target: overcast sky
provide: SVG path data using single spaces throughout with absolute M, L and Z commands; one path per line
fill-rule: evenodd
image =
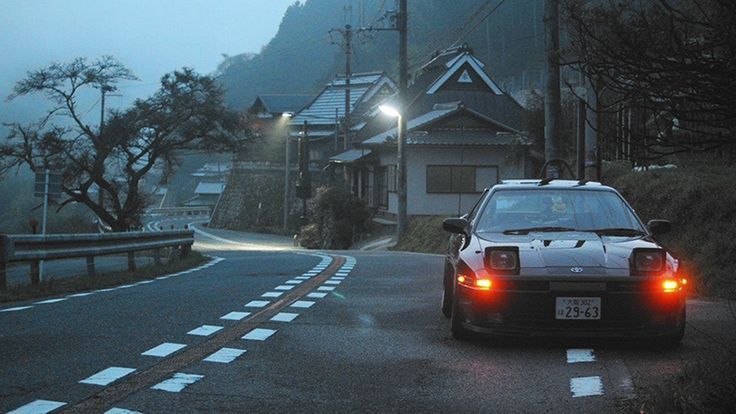
M 111 98 L 109 102 L 112 106 L 125 105 L 134 98 L 146 96 L 155 90 L 157 81 L 163 74 L 184 66 L 190 66 L 202 73 L 212 72 L 221 61 L 223 53 L 232 55 L 245 52 L 258 52 L 275 34 L 286 8 L 297 0 L 0 0 L 0 95 L 3 101 L 0 105 L 0 122 L 10 122 L 34 110 L 38 103 L 36 99 L 20 98 L 8 104 L 5 100 L 16 80 L 23 77 L 26 72 L 47 65 L 53 61 L 68 61 L 79 56 L 92 59 L 107 54 L 115 56 L 142 80 L 126 84 L 121 89 L 122 97 Z

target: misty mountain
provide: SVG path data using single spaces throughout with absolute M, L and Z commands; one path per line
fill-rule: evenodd
M 257 55 L 227 57 L 220 66 L 219 77 L 226 90 L 227 104 L 235 109 L 243 109 L 250 105 L 259 93 L 316 93 L 327 80 L 337 73 L 344 73 L 345 56 L 340 44 L 342 39 L 339 33 L 327 34 L 330 29 L 341 28 L 349 22 L 355 27 L 389 27 L 390 23 L 381 20 L 382 16 L 395 7 L 394 0 L 309 0 L 292 5 L 287 9 L 276 35 Z M 511 89 L 540 82 L 544 59 L 543 0 L 517 0 L 504 2 L 483 22 L 478 25 L 479 17 L 488 13 L 501 1 L 471 0 L 424 0 L 409 2 L 409 47 L 410 69 L 415 70 L 429 58 L 434 51 L 465 42 L 473 48 L 476 55 L 487 64 L 488 71 L 501 85 Z M 355 36 L 353 62 L 353 72 L 385 70 L 393 77 L 397 77 L 398 35 L 395 31 L 364 32 Z M 471 34 L 465 34 L 476 25 Z

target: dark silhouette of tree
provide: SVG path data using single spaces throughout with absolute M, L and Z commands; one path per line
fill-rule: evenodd
M 222 91 L 212 78 L 200 75 L 187 68 L 162 76 L 160 89 L 149 98 L 136 100 L 128 109 L 110 111 L 103 126 L 94 128 L 83 122 L 78 103 L 80 93 L 91 88 L 113 92 L 118 81 L 136 79 L 130 71 L 113 57 L 105 56 L 93 62 L 80 58 L 65 64 L 56 63 L 28 74 L 26 78 L 17 83 L 9 99 L 28 94 L 43 93 L 54 106 L 39 122 L 30 125 L 8 124 L 10 131 L 7 142 L 0 144 L 0 175 L 19 165 L 26 165 L 36 172 L 51 169 L 62 173 L 65 198 L 59 205 L 59 209 L 72 202 L 83 203 L 115 231 L 123 231 L 140 222 L 140 216 L 147 203 L 147 195 L 140 189 L 143 178 L 156 167 L 170 174 L 178 163 L 178 155 L 187 150 L 229 151 L 248 139 L 247 128 L 238 115 L 227 110 L 223 104 Z
M 567 0 L 564 8 L 570 36 L 570 55 L 575 56 L 584 74 L 598 84 L 600 113 L 615 121 L 601 124 L 601 131 L 610 138 L 618 139 L 626 135 L 641 159 L 650 160 L 677 153 L 705 151 L 726 147 L 733 148 L 736 143 L 736 2 L 732 0 L 618 0 L 593 2 L 581 0 Z M 632 109 L 635 115 L 633 124 L 629 116 L 622 122 L 622 111 L 628 115 Z

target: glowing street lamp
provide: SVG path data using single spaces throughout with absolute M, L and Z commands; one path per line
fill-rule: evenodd
M 383 113 L 392 117 L 398 118 L 402 116 L 401 115 L 398 110 L 391 106 L 387 105 L 379 105 L 379 110 Z

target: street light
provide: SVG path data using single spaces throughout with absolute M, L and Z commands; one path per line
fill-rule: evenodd
M 392 117 L 397 118 L 398 123 L 397 130 L 398 149 L 397 154 L 398 196 L 397 217 L 396 240 L 399 241 L 407 226 L 407 200 L 406 177 L 406 162 L 404 150 L 405 142 L 402 125 L 402 115 L 396 108 L 386 105 L 380 105 L 379 110 L 383 113 Z

